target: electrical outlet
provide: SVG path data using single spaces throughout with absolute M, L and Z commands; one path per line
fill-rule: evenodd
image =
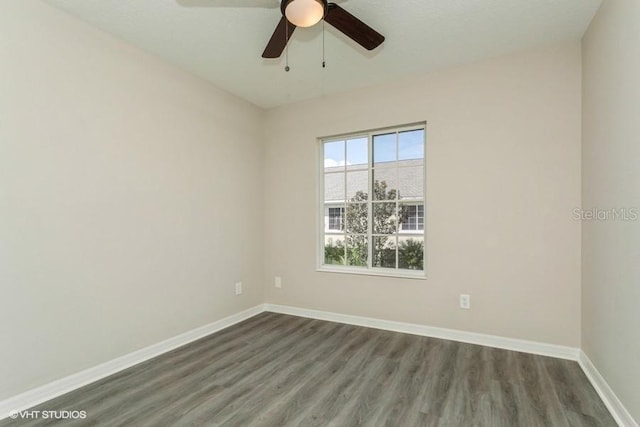
M 280 276 L 276 276 L 275 279 L 275 287 L 278 288 L 282 288 L 282 278 Z
M 470 309 L 470 298 L 471 298 L 469 294 L 460 294 L 460 308 L 463 309 Z
M 235 294 L 238 295 L 242 294 L 242 282 L 237 282 L 235 285 Z

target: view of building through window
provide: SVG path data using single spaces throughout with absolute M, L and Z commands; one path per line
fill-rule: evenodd
M 344 217 L 345 207 L 328 207 L 328 229 L 331 230 L 340 230 L 340 231 L 344 230 Z
M 347 266 L 372 269 L 415 270 L 424 270 L 424 230 L 425 170 L 424 166 L 425 144 L 425 131 L 424 126 L 403 129 L 387 130 L 321 141 L 323 165 L 322 199 L 321 204 L 324 214 L 324 226 L 321 239 L 323 243 L 322 264 L 326 266 Z
M 401 230 L 424 230 L 424 205 L 420 204 L 421 205 L 406 205 L 406 220 L 401 223 Z

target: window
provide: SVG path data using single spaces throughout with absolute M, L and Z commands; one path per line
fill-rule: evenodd
M 394 129 L 388 129 L 335 138 L 321 139 L 320 144 L 322 177 L 319 206 L 323 219 L 323 224 L 320 229 L 318 258 L 321 270 L 339 271 L 400 276 L 424 277 L 424 267 L 425 135 L 424 124 Z

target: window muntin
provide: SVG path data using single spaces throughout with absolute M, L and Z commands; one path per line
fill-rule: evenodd
M 342 266 L 346 271 L 379 273 L 401 275 L 412 270 L 424 271 L 425 130 L 424 125 L 415 127 L 371 132 L 364 134 L 321 140 L 320 147 L 323 170 L 321 207 L 324 213 L 325 225 L 322 231 L 319 260 L 320 268 Z

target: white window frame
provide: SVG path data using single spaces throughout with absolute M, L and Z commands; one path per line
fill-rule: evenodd
M 427 210 L 426 201 L 427 193 L 426 166 L 427 132 L 426 122 L 421 122 L 395 127 L 384 128 L 318 138 L 317 143 L 318 148 L 317 165 L 318 170 L 317 177 L 317 237 L 317 266 L 316 271 L 321 272 L 354 274 L 419 279 L 427 279 Z M 415 231 L 411 230 L 404 230 L 398 225 L 397 237 L 405 237 L 411 234 L 421 235 L 424 240 L 423 270 L 417 270 L 377 267 L 372 266 L 372 241 L 371 219 L 369 223 L 368 240 L 369 255 L 367 261 L 369 265 L 365 267 L 324 264 L 325 242 L 325 236 L 330 235 L 332 230 L 326 230 L 324 180 L 325 171 L 324 164 L 324 144 L 339 141 L 361 138 L 368 138 L 368 162 L 367 167 L 369 178 L 369 197 L 367 203 L 368 212 L 371 218 L 373 205 L 372 201 L 373 149 L 373 136 L 387 133 L 413 131 L 411 130 L 424 130 L 423 175 L 423 195 L 422 200 L 411 201 L 407 199 L 406 204 L 424 204 L 424 230 Z M 343 235 L 343 231 L 338 234 Z

